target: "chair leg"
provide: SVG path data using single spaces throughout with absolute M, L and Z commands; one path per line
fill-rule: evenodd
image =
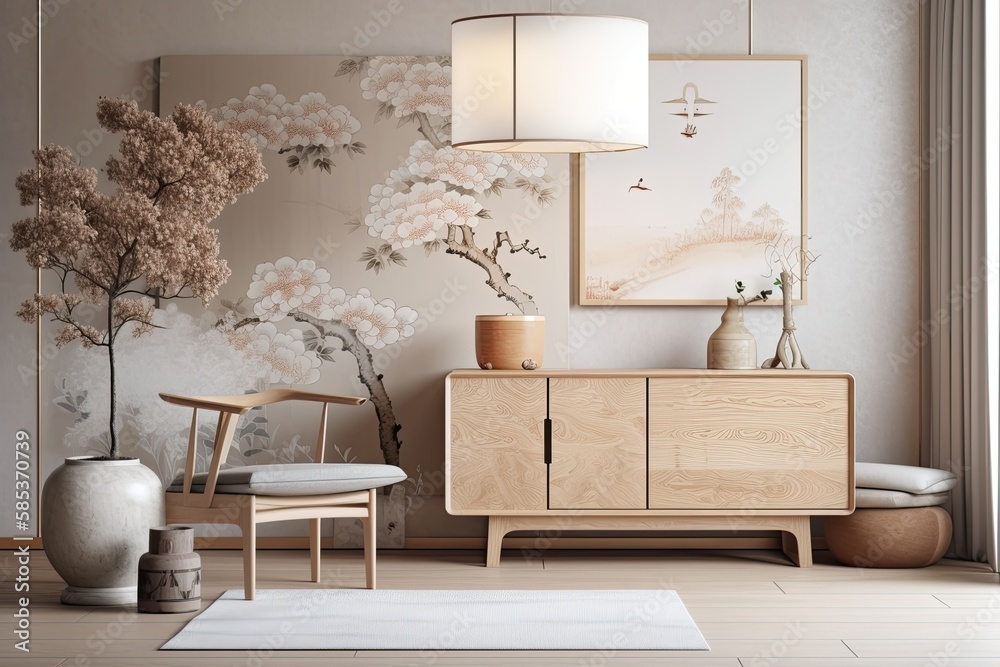
M 256 540 L 255 499 L 251 496 L 249 500 L 249 506 L 243 509 L 240 515 L 240 523 L 243 539 L 244 594 L 246 600 L 255 600 L 255 585 L 256 563 L 255 554 Z
M 376 507 L 377 489 L 369 489 L 368 516 L 362 520 L 364 532 L 364 543 L 366 578 L 366 587 L 369 589 L 376 589 L 376 528 L 377 520 Z
M 311 568 L 311 580 L 318 583 L 320 579 L 321 543 L 321 518 L 309 519 L 310 529 L 310 546 Z

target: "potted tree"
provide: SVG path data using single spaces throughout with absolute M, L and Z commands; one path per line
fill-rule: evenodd
M 235 131 L 220 129 L 201 109 L 181 104 L 164 120 L 129 101 L 101 98 L 96 115 L 103 129 L 122 136 L 118 153 L 108 158 L 105 175 L 116 189 L 109 195 L 98 190 L 98 171 L 81 167 L 68 149 L 51 144 L 34 152 L 36 167 L 19 175 L 16 181 L 22 206 L 37 206 L 36 214 L 12 225 L 11 249 L 24 252 L 30 267 L 53 271 L 60 287 L 55 294 L 38 294 L 23 303 L 17 314 L 30 324 L 45 316 L 62 324 L 54 339 L 59 347 L 76 342 L 107 355 L 110 389 L 106 456 L 70 456 L 45 482 L 42 497 L 42 535 L 48 560 L 69 586 L 62 594 L 64 604 L 125 604 L 136 600 L 136 564 L 146 545 L 148 528 L 163 522 L 163 497 L 159 478 L 135 458 L 122 455 L 116 415 L 115 341 L 122 335 L 139 337 L 152 332 L 154 307 L 164 299 L 197 298 L 207 305 L 231 273 L 220 255 L 216 229 L 209 226 L 225 206 L 250 191 L 266 177 L 258 148 Z

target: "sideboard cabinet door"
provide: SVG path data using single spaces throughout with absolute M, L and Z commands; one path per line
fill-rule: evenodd
M 448 511 L 454 514 L 487 514 L 518 510 L 545 510 L 547 505 L 547 471 L 544 448 L 544 421 L 546 417 L 546 377 L 532 378 L 452 378 L 450 386 L 450 418 Z
M 549 383 L 549 415 L 552 422 L 552 457 L 549 475 L 549 509 L 646 509 L 646 378 L 550 378 Z
M 848 509 L 851 502 L 852 425 L 849 413 L 851 382 L 848 376 L 776 376 L 772 378 L 651 378 L 649 382 L 649 495 L 651 509 L 759 510 Z

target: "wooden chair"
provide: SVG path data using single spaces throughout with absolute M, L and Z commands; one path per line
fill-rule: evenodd
M 328 408 L 331 403 L 358 406 L 366 402 L 365 398 L 335 396 L 285 389 L 271 389 L 263 392 L 234 396 L 188 397 L 161 393 L 160 397 L 168 403 L 194 408 L 184 472 L 166 491 L 166 522 L 171 523 L 221 523 L 238 525 L 242 531 L 245 598 L 252 601 L 255 596 L 255 551 L 256 525 L 260 523 L 309 518 L 310 531 L 311 577 L 315 583 L 320 581 L 320 531 L 322 518 L 356 517 L 361 519 L 364 529 L 364 545 L 367 588 L 376 588 L 376 489 L 405 480 L 405 473 L 397 466 L 366 464 L 325 464 L 324 459 Z M 245 466 L 222 470 L 240 416 L 257 407 L 293 400 L 323 403 L 314 464 L 300 463 Z M 196 473 L 198 417 L 199 409 L 219 413 L 212 458 L 207 472 Z

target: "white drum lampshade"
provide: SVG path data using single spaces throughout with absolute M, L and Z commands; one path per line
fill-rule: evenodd
M 452 146 L 460 149 L 496 152 L 574 153 L 620 151 L 648 147 L 648 25 L 634 18 L 551 14 L 508 14 L 463 18 L 452 23 Z

